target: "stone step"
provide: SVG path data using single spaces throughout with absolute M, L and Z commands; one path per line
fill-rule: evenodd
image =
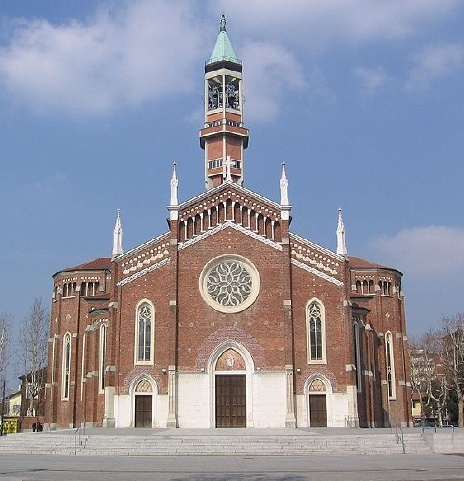
M 381 434 L 339 435 L 319 435 L 303 434 L 295 435 L 208 435 L 155 434 L 147 435 L 119 435 L 103 434 L 81 435 L 55 433 L 25 433 L 13 434 L 0 438 L 0 454 L 69 454 L 92 455 L 144 455 L 148 456 L 165 455 L 234 455 L 238 456 L 259 455 L 316 455 L 375 454 L 403 454 L 403 447 L 394 433 Z M 409 454 L 431 453 L 430 448 L 419 434 L 408 434 L 404 436 L 405 452 Z

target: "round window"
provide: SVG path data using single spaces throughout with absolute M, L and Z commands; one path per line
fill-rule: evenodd
M 204 299 L 210 306 L 219 311 L 229 313 L 239 312 L 250 306 L 255 300 L 259 292 L 260 282 L 258 271 L 252 263 L 243 257 L 234 255 L 226 255 L 211 260 L 204 268 L 200 276 L 200 291 Z

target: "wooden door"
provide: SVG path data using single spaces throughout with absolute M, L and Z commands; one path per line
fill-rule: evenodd
M 152 395 L 135 395 L 135 427 L 152 427 Z
M 246 375 L 215 375 L 216 409 L 216 427 L 246 427 Z
M 327 420 L 326 399 L 326 395 L 309 395 L 310 422 L 310 427 L 327 427 Z

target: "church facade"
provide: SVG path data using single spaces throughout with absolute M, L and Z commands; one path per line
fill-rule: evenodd
M 205 123 L 200 132 L 200 145 L 204 151 L 205 193 L 179 203 L 176 165 L 171 178 L 168 231 L 124 253 L 122 246 L 122 230 L 119 212 L 116 220 L 112 257 L 99 258 L 54 274 L 48 373 L 46 388 L 46 424 L 49 429 L 75 426 L 212 428 L 219 427 L 404 426 L 410 424 L 410 392 L 405 315 L 400 271 L 347 255 L 342 215 L 338 211 L 337 248 L 334 252 L 292 232 L 287 177 L 282 165 L 279 203 L 243 187 L 245 156 L 249 133 L 243 122 L 242 65 L 232 47 L 223 16 L 213 53 L 205 66 Z

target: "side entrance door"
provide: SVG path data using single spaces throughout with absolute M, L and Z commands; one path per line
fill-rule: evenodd
M 215 382 L 216 427 L 246 427 L 246 375 L 215 375 Z
M 322 395 L 309 395 L 310 422 L 310 427 L 327 427 L 327 421 L 326 398 L 326 394 Z
M 152 395 L 135 395 L 135 427 L 152 427 Z

